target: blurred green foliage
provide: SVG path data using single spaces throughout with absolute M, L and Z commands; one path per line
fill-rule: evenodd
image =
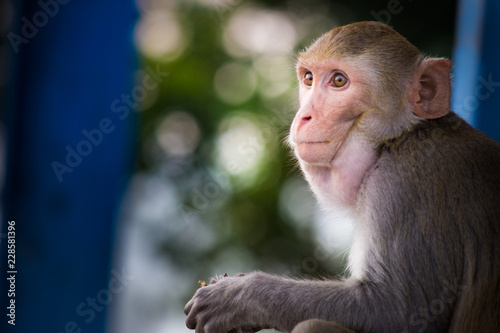
M 164 220 L 159 223 L 174 224 L 189 223 L 190 217 L 198 220 L 210 230 L 212 241 L 201 250 L 192 249 L 192 244 L 184 238 L 168 237 L 157 245 L 157 253 L 168 258 L 181 270 L 190 272 L 194 281 L 198 278 L 208 278 L 219 267 L 221 254 L 228 249 L 243 249 L 247 261 L 240 265 L 248 270 L 259 269 L 279 273 L 316 275 L 337 274 L 343 270 L 344 258 L 341 254 L 334 259 L 334 265 L 320 261 L 310 263 L 315 247 L 311 226 L 299 227 L 285 216 L 280 208 L 280 197 L 284 183 L 291 177 L 301 177 L 289 150 L 284 143 L 288 127 L 296 108 L 293 72 L 294 53 L 333 26 L 361 20 L 384 19 L 425 53 L 450 57 L 452 48 L 455 7 L 455 1 L 397 1 L 399 6 L 394 7 L 394 1 L 279 1 L 250 1 L 226 0 L 203 6 L 203 1 L 174 1 L 165 6 L 143 8 L 142 19 L 164 9 L 176 18 L 184 44 L 179 55 L 168 57 L 149 54 L 146 48 L 140 49 L 144 68 L 160 66 L 161 70 L 169 73 L 142 111 L 141 130 L 141 146 L 138 170 L 143 173 L 160 175 L 172 183 L 179 198 L 178 213 L 182 220 Z M 241 103 L 226 103 L 214 87 L 214 78 L 221 67 L 232 62 L 248 67 L 255 72 L 255 61 L 264 54 L 257 52 L 244 56 L 231 55 L 224 43 L 225 30 L 234 16 L 246 8 L 272 13 L 283 13 L 296 28 L 295 42 L 292 53 L 277 55 L 288 61 L 289 67 L 281 69 L 289 72 L 290 88 L 272 99 L 259 93 L 259 87 L 269 83 L 258 75 L 256 93 Z M 268 153 L 256 167 L 260 168 L 258 179 L 249 186 L 239 186 L 241 179 L 222 169 L 216 160 L 217 145 L 223 131 L 222 124 L 227 116 L 241 111 L 255 115 L 259 121 L 255 124 L 273 132 L 277 135 L 268 135 L 260 143 Z M 199 129 L 199 142 L 193 152 L 179 156 L 162 150 L 157 141 L 159 124 L 172 113 L 179 111 L 191 115 Z M 312 219 L 312 209 L 304 214 Z M 178 227 L 178 232 L 182 233 L 185 227 Z M 252 159 L 257 152 L 250 150 Z M 228 85 L 239 84 L 236 80 Z M 254 20 L 259 25 L 259 17 Z

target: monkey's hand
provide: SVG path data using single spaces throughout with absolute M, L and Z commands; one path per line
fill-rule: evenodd
M 258 300 L 262 298 L 261 291 L 258 285 L 257 277 L 258 273 L 250 273 L 248 274 L 240 274 L 236 276 L 229 276 L 217 277 L 211 280 L 211 284 L 198 289 L 194 296 L 187 304 L 184 311 L 187 316 L 186 323 L 187 327 L 191 329 L 195 329 L 196 333 L 252 333 L 263 329 L 272 327 L 268 314 Z

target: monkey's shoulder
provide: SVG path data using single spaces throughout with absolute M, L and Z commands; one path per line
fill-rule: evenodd
M 500 144 L 496 142 L 472 127 L 455 114 L 450 114 L 445 117 L 423 122 L 413 129 L 396 138 L 384 142 L 380 148 L 378 158 L 364 180 L 362 201 L 370 207 L 389 207 L 383 210 L 370 208 L 375 221 L 409 221 L 413 219 L 423 222 L 435 224 L 445 221 L 466 221 L 473 224 L 477 230 L 490 230 L 492 234 L 500 234 Z M 487 221 L 496 221 L 490 226 Z M 411 207 L 419 207 L 417 211 Z
M 440 163 L 456 163 L 461 161 L 466 162 L 469 160 L 473 163 L 488 161 L 497 162 L 496 167 L 500 175 L 500 143 L 496 142 L 480 131 L 474 128 L 453 112 L 451 112 L 445 116 L 437 119 L 423 121 L 414 128 L 404 133 L 399 137 L 385 141 L 380 148 L 380 152 L 388 152 L 397 156 L 406 157 L 408 154 L 414 157 L 421 156 L 430 161 L 438 159 Z
M 425 193 L 436 198 L 454 197 L 461 196 L 456 202 L 466 202 L 483 198 L 491 203 L 495 203 L 495 207 L 500 207 L 497 203 L 500 196 L 500 144 L 468 124 L 461 118 L 450 111 L 450 114 L 438 119 L 424 121 L 412 130 L 405 133 L 396 139 L 388 140 L 380 147 L 379 156 L 374 169 L 389 170 L 387 175 L 378 172 L 374 174 L 382 178 L 381 183 L 391 184 L 396 188 L 405 188 L 400 197 L 413 197 L 408 199 L 409 203 L 419 199 L 421 193 Z M 500 214 L 500 209 L 494 208 Z

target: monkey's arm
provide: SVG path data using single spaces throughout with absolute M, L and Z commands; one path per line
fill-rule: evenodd
M 383 298 L 378 298 L 376 290 L 366 291 L 367 286 L 354 280 L 342 281 L 313 281 L 297 280 L 275 276 L 259 272 L 254 272 L 245 275 L 225 278 L 214 284 L 199 289 L 184 309 L 187 316 L 186 324 L 189 328 L 196 329 L 196 333 L 214 333 L 229 332 L 234 329 L 244 328 L 244 331 L 255 331 L 266 328 L 273 328 L 285 332 L 290 332 L 299 322 L 315 318 L 332 321 L 342 319 L 341 323 L 354 323 L 352 316 L 356 316 L 356 321 L 365 323 L 366 327 L 370 327 L 375 323 L 368 323 L 372 319 L 378 321 L 391 321 L 390 316 L 386 319 L 373 314 L 380 305 L 376 306 L 377 302 L 384 302 Z

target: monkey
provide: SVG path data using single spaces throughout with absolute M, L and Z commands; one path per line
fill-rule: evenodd
M 379 22 L 357 22 L 330 30 L 297 55 L 296 66 L 299 107 L 290 127 L 289 144 L 311 189 L 321 206 L 328 211 L 342 210 L 352 217 L 356 224 L 348 259 L 348 275 L 341 279 L 309 279 L 284 277 L 257 271 L 223 278 L 197 291 L 185 307 L 187 327 L 201 333 L 253 332 L 267 328 L 296 333 L 373 332 L 500 332 L 500 144 L 468 124 L 450 109 L 450 60 L 425 56 L 405 38 L 387 25 Z

